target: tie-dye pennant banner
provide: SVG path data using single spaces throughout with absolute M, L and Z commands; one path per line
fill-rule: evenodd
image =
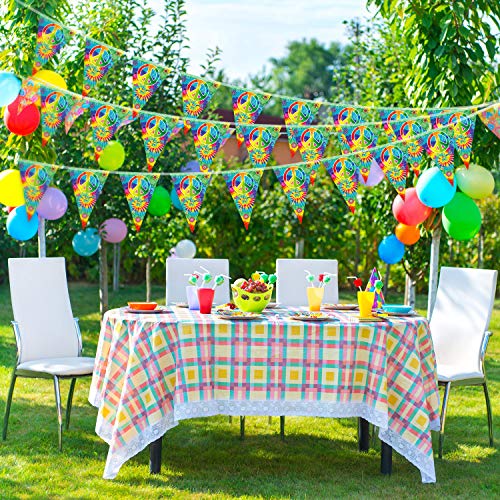
M 353 214 L 355 210 L 356 199 L 359 182 L 358 167 L 350 157 L 339 157 L 323 161 L 325 168 L 346 202 L 349 209 Z
M 90 107 L 90 103 L 82 98 L 75 98 L 74 103 L 66 115 L 65 120 L 65 130 L 67 134 L 73 125 L 77 118 L 85 113 Z
M 229 129 L 230 123 L 218 123 L 195 120 L 190 120 L 191 128 L 195 146 L 200 164 L 200 169 L 203 173 L 209 170 L 217 153 L 231 135 L 233 131 Z
M 117 59 L 123 55 L 123 51 L 118 50 L 91 39 L 87 37 L 86 41 L 84 63 L 83 96 L 87 96 L 99 81 L 103 79 L 114 65 Z
M 30 77 L 23 80 L 19 95 L 20 96 L 17 113 L 21 113 L 23 109 L 29 105 L 33 104 L 38 106 L 42 105 L 41 104 L 40 90 L 41 86 L 40 82 Z
M 426 142 L 426 150 L 435 165 L 440 169 L 451 184 L 454 185 L 454 142 L 451 132 L 447 133 L 442 130 L 436 130 L 429 133 Z
M 300 223 L 302 223 L 306 201 L 310 183 L 310 177 L 311 167 L 305 167 L 289 166 L 287 167 L 277 167 L 273 169 L 280 183 L 283 190 L 287 196 Z
M 25 203 L 28 220 L 33 216 L 44 194 L 52 181 L 56 168 L 52 166 L 46 166 L 29 161 L 21 160 L 19 164 L 22 185 L 24 193 Z
M 311 124 L 321 106 L 321 103 L 309 103 L 298 100 L 290 99 L 283 99 L 282 103 L 284 119 L 288 129 L 289 126 L 298 125 L 306 126 Z M 290 151 L 293 157 L 298 148 L 298 145 L 295 140 L 293 134 L 289 133 L 288 135 Z
M 359 124 L 369 121 L 368 110 L 369 109 L 358 107 L 333 106 L 331 109 L 334 123 L 336 127 L 341 127 L 345 125 L 352 125 Z
M 391 125 L 396 135 L 397 140 L 402 140 L 408 157 L 407 162 L 417 177 L 421 174 L 421 166 L 426 149 L 427 136 L 423 135 L 430 127 L 430 120 L 427 118 L 417 120 L 411 119 L 401 122 L 393 122 Z
M 139 232 L 159 178 L 159 174 L 140 174 L 132 173 L 130 174 L 121 174 L 120 178 L 133 219 L 136 231 Z
M 91 124 L 93 132 L 93 140 L 95 148 L 95 159 L 98 160 L 102 152 L 102 151 L 109 141 L 111 141 L 115 133 L 120 126 L 122 120 L 125 114 L 123 109 L 99 102 L 91 101 L 89 104 L 91 116 Z
M 186 74 L 182 74 L 182 94 L 184 115 L 188 117 L 199 117 L 208 105 L 216 90 L 219 88 L 220 84 L 218 83 L 206 81 L 198 77 Z
M 232 88 L 232 103 L 234 116 L 236 124 L 254 124 L 271 97 L 271 94 L 265 94 L 255 93 L 244 89 Z M 244 143 L 244 136 L 237 131 L 237 136 L 238 148 Z
M 132 76 L 133 92 L 133 108 L 136 113 L 143 108 L 163 82 L 170 71 L 169 70 L 135 58 L 133 61 L 133 72 Z
M 71 94 L 67 94 L 41 86 L 41 114 L 42 136 L 42 146 L 45 146 L 55 133 L 57 129 L 64 121 L 67 114 L 74 104 L 74 99 Z
M 357 163 L 359 164 L 360 172 L 365 182 L 367 181 L 369 174 L 371 162 L 374 158 L 374 154 L 371 150 L 376 146 L 378 137 L 373 128 L 365 125 L 343 125 L 339 134 L 339 140 L 343 154 L 349 153 L 350 151 L 356 153 Z
M 103 189 L 104 185 L 110 172 L 105 172 L 87 171 L 83 169 L 75 169 L 69 171 L 71 181 L 73 190 L 76 200 L 82 226 L 85 230 L 90 216 Z
M 151 172 L 158 158 L 171 138 L 175 136 L 183 127 L 185 122 L 180 118 L 171 118 L 159 115 L 153 115 L 141 112 L 139 115 L 147 161 L 147 169 Z
M 375 158 L 380 167 L 389 181 L 393 186 L 401 197 L 404 199 L 406 187 L 406 180 L 408 172 L 407 160 L 407 156 L 404 150 L 400 146 L 390 144 L 383 147 L 380 147 L 375 150 Z
M 496 104 L 496 105 L 489 107 L 485 110 L 479 113 L 479 117 L 485 126 L 495 135 L 500 139 L 500 104 Z
M 223 175 L 229 190 L 246 229 L 248 229 L 256 197 L 263 171 L 258 169 L 251 171 L 245 171 Z
M 399 128 L 400 124 L 411 118 L 415 118 L 418 114 L 418 110 L 405 110 L 383 109 L 379 113 L 381 119 L 383 123 L 383 127 L 389 138 L 389 140 L 393 142 L 397 140 L 397 134 L 396 130 Z
M 73 32 L 67 29 L 50 19 L 40 16 L 39 21 L 37 35 L 37 41 L 35 51 L 35 58 L 33 70 L 33 75 L 40 70 L 44 64 L 54 57 L 68 41 Z
M 237 131 L 244 137 L 249 157 L 253 165 L 257 167 L 264 167 L 267 165 L 276 142 L 279 137 L 281 130 L 281 126 L 266 127 L 250 125 L 236 125 Z
M 376 268 L 373 268 L 370 278 L 368 282 L 365 290 L 369 292 L 375 292 L 373 307 L 375 309 L 380 309 L 384 306 L 385 302 L 384 296 L 382 290 L 378 290 L 375 285 L 375 282 L 381 279 L 379 273 Z
M 211 174 L 199 175 L 181 175 L 173 175 L 172 177 L 175 189 L 187 219 L 190 230 L 193 232 L 194 230 L 198 215 L 202 205 L 206 191 L 211 179 Z

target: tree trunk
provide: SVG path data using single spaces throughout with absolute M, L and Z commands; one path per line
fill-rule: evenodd
M 115 243 L 113 246 L 113 291 L 116 292 L 119 290 L 119 283 L 120 263 L 120 250 L 121 248 L 119 243 Z
M 151 257 L 148 256 L 146 263 L 146 301 L 149 302 L 151 301 Z
M 107 252 L 106 243 L 103 241 L 101 241 L 99 257 L 100 257 L 100 288 L 99 292 L 100 302 L 100 311 L 102 317 L 109 307 L 108 302 L 108 273 Z
M 45 219 L 40 217 L 39 219 L 38 234 L 38 250 L 39 258 L 45 258 L 46 256 L 46 240 L 45 223 Z
M 430 254 L 429 271 L 429 281 L 428 298 L 427 317 L 430 319 L 434 305 L 436 296 L 438 282 L 439 260 L 439 251 L 441 235 L 441 225 L 433 230 Z
M 304 238 L 298 238 L 296 239 L 295 248 L 295 258 L 298 259 L 303 259 L 304 257 Z
M 406 273 L 405 286 L 405 304 L 411 306 L 414 310 L 416 302 L 416 281 L 410 276 Z

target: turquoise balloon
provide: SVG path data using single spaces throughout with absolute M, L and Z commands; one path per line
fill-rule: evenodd
M 457 192 L 451 201 L 443 208 L 443 227 L 452 238 L 459 240 L 468 240 L 475 236 L 479 231 L 482 221 L 481 213 L 475 202 L 469 197 L 463 193 Z
M 79 255 L 84 257 L 88 257 L 92 255 L 98 251 L 101 239 L 98 230 L 95 228 L 87 228 L 76 233 L 73 238 L 72 243 L 73 248 L 75 252 Z
M 182 211 L 183 209 L 182 205 L 179 199 L 176 191 L 173 187 L 170 193 L 170 196 L 172 204 L 175 208 Z
M 378 254 L 382 261 L 388 264 L 395 264 L 403 259 L 405 251 L 405 246 L 399 241 L 395 235 L 389 235 L 383 239 L 379 245 L 378 250 Z
M 8 216 L 6 225 L 7 233 L 13 238 L 19 241 L 26 241 L 32 238 L 37 234 L 39 222 L 39 218 L 37 212 L 34 213 L 30 220 L 28 219 L 25 205 L 15 208 Z
M 8 72 L 0 71 L 0 107 L 9 106 L 18 97 L 21 87 L 21 81 L 13 74 Z
M 464 167 L 457 169 L 455 173 L 458 186 L 462 192 L 471 198 L 478 199 L 482 199 L 487 197 L 494 192 L 495 182 L 493 175 L 485 168 L 471 163 L 468 169 Z
M 456 182 L 455 180 L 452 186 L 438 167 L 432 167 L 432 168 L 425 170 L 420 176 L 417 182 L 416 189 L 419 200 L 425 205 L 432 208 L 438 208 L 443 206 L 450 202 L 456 192 Z

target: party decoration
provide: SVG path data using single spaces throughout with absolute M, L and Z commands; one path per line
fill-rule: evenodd
M 98 162 L 99 166 L 105 170 L 112 171 L 118 170 L 123 164 L 125 160 L 125 150 L 122 144 L 118 141 L 109 141 L 102 151 L 101 155 L 99 157 Z
M 457 169 L 455 173 L 457 184 L 461 191 L 471 198 L 478 199 L 482 199 L 487 197 L 494 192 L 495 184 L 495 180 L 492 174 L 486 168 L 474 164 L 470 164 L 468 169 L 462 168 Z
M 72 240 L 72 245 L 75 252 L 79 255 L 84 257 L 88 257 L 94 254 L 98 251 L 101 240 L 98 230 L 95 228 L 89 228 L 82 230 L 78 231 L 74 236 Z
M 149 100 L 160 86 L 166 77 L 170 72 L 170 70 L 138 59 L 134 59 L 132 64 L 133 68 L 132 78 L 133 90 L 133 104 L 134 112 L 137 113 Z
M 289 166 L 287 167 L 277 167 L 273 169 L 280 183 L 282 188 L 289 200 L 300 223 L 302 222 L 310 180 L 311 167 L 299 167 Z
M 102 80 L 113 66 L 115 64 L 115 60 L 123 55 L 123 51 L 116 49 L 93 40 L 87 37 L 85 46 L 84 67 L 83 88 L 82 95 L 87 96 L 100 80 Z
M 190 230 L 193 232 L 194 230 L 198 215 L 202 205 L 206 191 L 211 179 L 211 174 L 199 175 L 180 175 L 173 175 L 174 188 L 178 197 L 179 202 L 186 216 Z
M 424 171 L 417 181 L 416 192 L 420 201 L 428 207 L 437 208 L 444 206 L 452 199 L 456 191 L 456 182 L 450 184 L 442 172 L 438 167 L 433 167 Z M 406 223 L 402 219 L 400 222 Z M 409 225 L 415 225 L 410 223 Z
M 9 72 L 4 71 L 0 71 L 0 107 L 8 106 L 17 98 L 21 89 L 21 83 L 19 79 L 13 74 Z
M 73 189 L 82 226 L 85 229 L 91 214 L 101 193 L 108 176 L 108 172 L 101 172 L 89 171 L 82 169 L 71 169 L 69 173 Z
M 39 71 L 43 65 L 55 56 L 68 41 L 70 37 L 73 33 L 52 20 L 43 16 L 40 16 L 38 25 L 37 40 L 35 51 L 35 60 L 33 70 L 33 74 Z
M 168 141 L 175 136 L 183 127 L 183 120 L 179 118 L 174 118 L 146 113 L 141 112 L 139 115 L 147 161 L 148 170 L 150 173 Z
M 66 196 L 60 189 L 53 187 L 48 187 L 41 199 L 38 205 L 37 210 L 39 217 L 49 220 L 56 220 L 64 216 L 68 207 L 68 202 Z
M 41 86 L 41 112 L 42 134 L 42 146 L 45 146 L 50 139 L 55 133 L 57 129 L 63 122 L 67 114 L 74 104 L 74 101 L 71 95 L 70 95 Z
M 142 175 L 133 173 L 131 174 L 121 174 L 120 177 L 128 204 L 132 214 L 137 233 L 140 229 L 149 204 L 153 195 L 154 190 L 159 178 L 159 174 L 148 174 Z
M 176 256 L 179 258 L 194 258 L 196 254 L 196 246 L 191 240 L 185 239 L 178 242 L 175 248 L 176 250 Z M 210 274 L 206 273 L 203 278 L 203 282 L 209 282 L 212 278 Z
M 37 234 L 39 222 L 38 215 L 35 211 L 29 219 L 25 206 L 19 206 L 9 213 L 7 218 L 6 229 L 8 234 L 13 238 L 19 241 L 27 241 Z
M 409 226 L 401 223 L 396 226 L 395 233 L 398 240 L 405 245 L 412 245 L 416 243 L 420 238 L 420 230 L 414 226 Z
M 180 201 L 176 191 L 175 187 L 171 189 L 170 193 L 170 197 L 172 201 L 172 205 L 178 210 L 183 210 L 183 206 Z
M 219 83 L 207 81 L 195 76 L 187 74 L 183 74 L 181 84 L 182 88 L 183 110 L 185 116 L 190 117 L 199 117 L 206 108 L 210 100 L 220 85 Z
M 366 291 L 375 293 L 373 305 L 372 309 L 380 309 L 385 305 L 385 301 L 382 289 L 383 287 L 383 283 L 380 279 L 380 274 L 375 266 L 372 271 L 365 290 Z
M 406 156 L 406 153 L 398 146 L 388 144 L 382 148 L 376 149 L 375 155 L 375 159 L 378 163 L 389 181 L 393 186 L 401 197 L 404 199 L 406 187 L 406 179 L 408 171 Z
M 378 247 L 378 254 L 382 261 L 390 265 L 395 264 L 402 260 L 405 250 L 405 246 L 399 241 L 395 235 L 389 235 L 382 240 Z
M 359 107 L 349 106 L 332 106 L 331 111 L 332 111 L 333 121 L 339 131 L 342 126 L 350 124 L 358 124 L 369 121 L 368 114 L 368 109 Z
M 486 127 L 494 134 L 500 139 L 500 102 L 487 108 L 479 113 L 479 117 Z
M 359 176 L 359 180 L 362 185 L 368 187 L 372 187 L 379 184 L 385 177 L 384 173 L 380 167 L 378 162 L 374 159 L 371 164 L 369 174 L 367 180 L 363 179 L 363 177 Z M 355 159 L 351 157 L 354 164 Z
M 401 123 L 410 118 L 410 115 L 412 118 L 416 116 L 417 111 L 413 110 L 402 110 L 388 109 L 384 109 L 379 112 L 381 120 L 382 120 L 384 129 L 388 136 L 390 141 L 393 142 L 397 140 L 397 135 L 396 130 L 398 130 L 398 123 Z M 395 124 L 393 128 L 393 122 L 399 122 Z
M 392 210 L 395 218 L 399 222 L 409 226 L 415 226 L 423 222 L 428 218 L 432 211 L 430 207 L 423 204 L 417 195 L 417 190 L 414 188 L 408 188 L 406 191 L 404 200 L 399 194 L 394 200 L 392 206 Z
M 426 150 L 426 145 L 427 137 L 426 133 L 430 126 L 430 121 L 428 117 L 424 119 L 421 118 L 417 119 L 411 118 L 402 122 L 392 122 L 391 127 L 395 134 L 397 140 L 402 140 L 408 156 L 407 162 L 417 177 L 420 175 L 422 162 L 424 158 L 424 154 Z
M 124 221 L 120 219 L 116 218 L 109 218 L 102 223 L 99 230 L 101 237 L 105 242 L 115 244 L 121 243 L 125 239 L 127 235 L 127 227 Z
M 471 153 L 476 120 L 476 116 L 468 116 L 462 112 L 453 112 L 449 119 L 449 123 L 452 125 L 454 144 L 457 152 L 467 168 L 469 167 Z
M 457 192 L 449 203 L 443 208 L 443 227 L 451 237 L 460 241 L 473 238 L 479 231 L 482 221 L 481 213 L 475 202 L 469 197 L 463 193 Z
M 41 70 L 32 77 L 35 83 L 39 83 L 41 88 L 45 82 L 53 91 L 55 87 L 63 90 L 67 90 L 67 84 L 65 80 L 57 73 L 51 70 Z
M 326 160 L 323 163 L 328 173 L 339 190 L 347 204 L 350 211 L 354 214 L 355 208 L 356 198 L 358 187 L 358 178 L 357 167 L 350 157 L 340 157 Z
M 101 103 L 97 101 L 91 101 L 89 104 L 91 116 L 91 124 L 93 131 L 93 139 L 95 147 L 95 157 L 98 161 L 103 149 L 112 138 L 119 126 L 125 112 L 120 108 L 116 108 L 108 104 Z
M 73 105 L 67 113 L 65 119 L 65 130 L 67 134 L 78 117 L 82 115 L 85 111 L 89 109 L 90 105 L 89 102 L 83 99 L 79 99 L 75 97 Z
M 154 216 L 163 216 L 167 214 L 170 210 L 171 206 L 171 199 L 169 193 L 165 188 L 161 186 L 157 186 L 154 192 L 148 207 L 148 213 Z
M 285 123 L 287 127 L 295 125 L 303 126 L 311 124 L 321 105 L 320 103 L 313 103 L 287 98 L 283 98 L 282 101 L 283 112 Z M 293 134 L 288 131 L 289 145 L 292 157 L 298 149 L 298 145 Z
M 7 169 L 0 172 L 0 203 L 8 207 L 17 207 L 25 204 L 24 195 L 20 171 L 16 169 Z
M 41 85 L 40 81 L 35 80 L 32 76 L 23 80 L 19 94 L 19 99 L 17 102 L 17 113 L 21 113 L 24 108 L 32 104 L 40 107 L 40 89 Z
M 258 169 L 253 171 L 232 173 L 223 175 L 229 190 L 246 229 L 248 229 L 259 185 L 263 172 L 264 171 Z
M 349 153 L 349 149 L 356 154 L 357 162 L 359 165 L 361 175 L 365 181 L 368 179 L 370 167 L 374 156 L 373 152 L 369 150 L 372 149 L 376 146 L 378 137 L 373 128 L 363 125 L 344 125 L 338 135 L 340 141 L 343 154 Z M 360 153 L 355 152 L 360 151 Z
M 199 162 L 195 160 L 190 160 L 192 161 L 188 161 L 185 165 L 181 166 L 181 172 L 200 172 L 200 166 Z
M 47 190 L 51 182 L 56 169 L 54 166 L 46 166 L 29 161 L 23 160 L 18 162 L 21 175 L 21 180 L 24 192 L 24 195 L 28 220 L 33 216 L 43 196 Z
M 227 138 L 229 138 L 233 131 L 229 129 L 229 123 L 222 123 L 206 122 L 192 119 L 190 123 L 195 146 L 200 163 L 200 171 L 207 172 L 210 168 L 217 153 L 224 143 Z
M 250 160 L 255 167 L 263 167 L 267 165 L 276 142 L 279 137 L 281 130 L 281 126 L 266 127 L 249 125 L 236 125 L 237 133 L 242 135 L 244 137 Z
M 32 134 L 37 129 L 40 122 L 40 113 L 37 107 L 33 103 L 26 106 L 19 112 L 18 107 L 21 97 L 19 96 L 5 109 L 4 120 L 5 125 L 10 132 L 22 136 L 26 136 Z
M 437 130 L 435 131 L 431 131 L 427 137 L 426 145 L 426 149 L 433 162 L 443 173 L 450 184 L 453 185 L 454 181 L 454 141 L 452 137 L 452 132 L 446 132 L 442 130 Z

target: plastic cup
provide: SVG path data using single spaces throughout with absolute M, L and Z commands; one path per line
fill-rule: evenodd
M 320 310 L 324 295 L 324 287 L 307 287 L 307 295 L 309 306 L 309 311 L 313 312 L 321 311 Z
M 199 310 L 200 308 L 197 291 L 197 287 L 192 285 L 188 285 L 190 286 L 186 286 L 186 293 L 189 310 Z
M 358 291 L 357 294 L 359 309 L 359 316 L 362 318 L 367 318 L 372 316 L 372 309 L 374 301 L 375 296 L 375 292 L 363 291 Z
M 205 314 L 210 314 L 214 297 L 215 290 L 211 288 L 198 288 L 197 291 L 199 306 L 200 313 Z

